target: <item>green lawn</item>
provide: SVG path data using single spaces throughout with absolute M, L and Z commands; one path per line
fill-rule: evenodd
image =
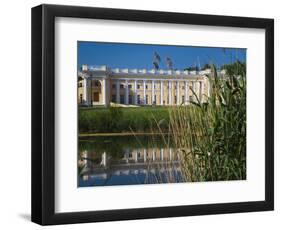
M 138 132 L 158 132 L 159 130 L 158 124 L 163 132 L 168 129 L 169 112 L 169 107 L 150 107 L 145 107 L 130 108 L 111 107 L 107 108 L 103 107 L 95 108 L 79 108 L 79 133 L 108 133 L 131 132 L 131 131 Z

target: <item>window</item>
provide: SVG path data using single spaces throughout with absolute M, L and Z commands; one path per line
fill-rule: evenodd
M 116 88 L 116 84 L 112 84 L 112 89 L 115 89 Z
M 140 84 L 138 84 L 137 87 L 137 89 L 140 89 Z
M 80 102 L 81 104 L 83 100 L 82 95 L 81 93 L 80 95 Z
M 185 101 L 185 97 L 186 96 L 182 95 L 182 103 L 186 102 Z
M 116 103 L 116 95 L 113 94 L 112 97 L 112 102 Z
M 174 103 L 177 104 L 177 96 L 174 96 Z
M 154 95 L 154 100 L 153 104 L 156 104 L 157 100 L 157 95 Z
M 128 88 L 131 89 L 132 87 L 131 83 L 130 85 L 129 83 Z
M 81 87 L 83 87 L 83 85 L 81 81 L 78 86 Z
M 182 90 L 186 89 L 185 88 L 185 86 L 182 86 Z
M 189 101 L 193 102 L 191 101 L 193 101 L 193 96 L 189 96 Z
M 141 103 L 140 96 L 141 95 L 137 95 L 137 104 L 140 104 Z
M 146 98 L 146 104 L 148 104 L 148 96 L 147 94 L 145 100 Z
M 98 81 L 94 81 L 94 85 L 95 87 L 99 87 L 100 86 L 100 82 Z
M 120 89 L 124 89 L 124 85 L 122 84 L 120 84 Z
M 132 95 L 129 95 L 129 104 L 133 104 L 133 99 Z
M 93 101 L 95 102 L 99 102 L 99 92 L 94 92 L 93 95 Z
M 148 89 L 148 85 L 146 83 L 145 88 Z
M 123 104 L 124 104 L 124 95 L 120 95 L 120 103 Z

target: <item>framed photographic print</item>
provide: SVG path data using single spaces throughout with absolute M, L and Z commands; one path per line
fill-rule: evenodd
M 192 14 L 53 5 L 40 5 L 32 9 L 32 221 L 43 225 L 169 217 L 273 210 L 274 198 L 274 20 L 268 19 Z

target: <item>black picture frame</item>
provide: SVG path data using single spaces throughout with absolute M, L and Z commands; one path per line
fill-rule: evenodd
M 51 5 L 42 5 L 32 8 L 32 211 L 32 221 L 42 225 L 64 224 L 90 222 L 125 220 L 135 219 L 173 217 L 212 214 L 246 212 L 274 210 L 274 204 L 274 20 L 270 19 L 239 17 L 194 14 L 163 12 L 118 9 Z M 202 25 L 265 29 L 265 93 L 265 125 L 265 201 L 195 205 L 148 208 L 128 209 L 64 213 L 55 213 L 55 106 L 55 48 L 54 44 L 55 30 L 55 17 L 62 17 L 119 20 L 145 22 Z

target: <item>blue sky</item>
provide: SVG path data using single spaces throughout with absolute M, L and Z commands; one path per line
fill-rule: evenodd
M 159 67 L 162 69 L 167 69 L 165 61 L 166 57 L 171 57 L 173 64 L 173 68 L 182 70 L 184 68 L 197 65 L 202 67 L 207 63 L 211 62 L 217 65 L 218 67 L 224 64 L 230 63 L 236 60 L 246 61 L 246 49 L 232 48 L 223 48 L 201 47 L 181 46 L 159 45 L 131 44 L 123 43 L 86 42 L 80 40 L 78 43 L 78 68 L 83 64 L 94 65 L 106 65 L 112 68 L 122 68 L 153 69 L 153 56 L 155 51 L 160 55 L 161 59 Z

